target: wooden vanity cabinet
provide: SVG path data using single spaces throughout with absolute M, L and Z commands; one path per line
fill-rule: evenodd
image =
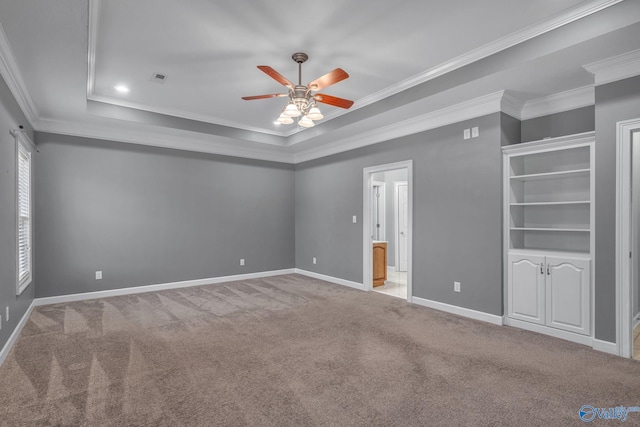
M 373 245 L 373 286 L 375 287 L 384 285 L 384 283 L 387 278 L 387 242 L 374 242 Z

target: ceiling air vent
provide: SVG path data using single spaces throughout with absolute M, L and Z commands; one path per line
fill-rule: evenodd
M 165 83 L 166 79 L 167 79 L 167 75 L 162 73 L 158 73 L 154 72 L 155 73 L 152 73 L 151 81 L 162 84 Z

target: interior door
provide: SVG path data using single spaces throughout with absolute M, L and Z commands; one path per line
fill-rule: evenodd
M 406 272 L 408 268 L 407 256 L 408 250 L 408 185 L 405 183 L 398 183 L 396 187 L 397 195 L 397 217 L 396 219 L 398 223 L 397 230 L 398 228 L 397 243 L 397 271 Z
M 508 257 L 508 312 L 509 317 L 543 325 L 545 324 L 545 257 L 531 254 L 510 254 Z

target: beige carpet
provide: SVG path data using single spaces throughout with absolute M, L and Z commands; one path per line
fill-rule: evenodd
M 584 425 L 577 413 L 585 403 L 602 408 L 640 405 L 640 363 L 593 351 L 587 347 L 508 327 L 495 326 L 409 304 L 402 300 L 372 292 L 362 292 L 297 275 L 284 276 L 37 307 L 0 370 L 0 426 L 36 425 L 271 426 L 555 426 Z M 624 425 L 640 425 L 640 413 L 630 413 Z M 596 419 L 591 425 L 618 425 L 620 421 Z

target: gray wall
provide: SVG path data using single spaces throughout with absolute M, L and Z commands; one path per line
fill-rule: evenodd
M 475 119 L 296 165 L 295 192 L 296 214 L 296 264 L 298 268 L 362 283 L 362 223 L 352 224 L 351 215 L 362 215 L 362 171 L 364 167 L 412 159 L 414 163 L 413 214 L 413 295 L 497 315 L 502 315 L 502 199 L 501 144 L 520 140 L 519 128 L 509 116 L 497 113 Z M 480 138 L 463 141 L 463 129 L 479 125 Z M 453 281 L 461 281 L 462 293 L 453 293 Z M 506 132 L 502 127 L 503 121 L 510 123 Z M 317 257 L 318 265 L 312 265 L 312 257 Z
M 35 269 L 40 278 L 37 288 L 37 297 L 43 297 L 290 268 L 294 268 L 294 171 L 291 165 L 185 152 L 49 134 L 37 133 L 36 137 L 40 152 L 35 161 L 36 215 L 36 256 L 40 261 Z M 103 280 L 94 280 L 97 269 L 103 271 Z M 240 267 L 239 258 L 246 258 L 246 266 Z
M 596 188 L 595 335 L 598 339 L 615 342 L 615 122 L 640 116 L 640 77 L 596 87 L 596 106 L 522 122 L 503 114 L 495 114 L 312 161 L 294 166 L 47 134 L 35 135 L 42 152 L 34 154 L 35 195 L 35 273 L 38 296 L 49 296 L 296 267 L 361 283 L 362 279 L 362 168 L 402 160 L 414 159 L 414 296 L 494 314 L 502 315 L 501 174 L 500 145 L 596 129 Z M 12 320 L 0 330 L 0 346 L 4 344 L 34 297 L 34 282 L 21 297 L 15 297 L 15 148 L 7 130 L 27 123 L 3 81 L 0 85 L 0 150 L 0 167 L 4 177 L 0 183 L 0 308 L 9 305 Z M 464 141 L 461 137 L 463 129 L 479 125 L 481 138 Z M 453 293 L 453 280 L 462 282 L 462 293 Z M 96 269 L 105 272 L 103 281 L 93 279 Z M 248 261 L 245 267 L 238 266 L 242 256 Z M 351 215 L 358 215 L 358 224 L 351 223 Z M 573 124 L 557 125 L 566 120 Z
M 615 277 L 616 175 L 616 122 L 640 117 L 640 76 L 596 87 L 595 92 L 596 101 L 595 116 L 596 142 L 595 147 L 595 225 L 596 251 L 595 262 L 595 338 L 611 342 L 616 342 Z
M 593 131 L 595 130 L 595 106 L 589 106 L 577 109 L 545 116 L 522 121 L 522 142 L 540 140 L 547 137 L 555 137 Z
M 0 316 L 2 320 L 2 328 L 0 332 L 0 350 L 4 347 L 13 332 L 34 298 L 35 278 L 20 296 L 16 296 L 16 262 L 17 244 L 16 221 L 16 147 L 14 139 L 9 132 L 23 124 L 32 138 L 32 132 L 24 116 L 4 80 L 0 76 L 0 221 Z M 5 307 L 9 307 L 10 314 L 8 322 L 5 317 Z

